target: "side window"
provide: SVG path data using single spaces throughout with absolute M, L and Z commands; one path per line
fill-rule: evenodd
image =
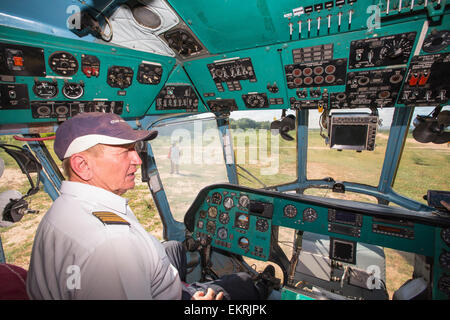
M 448 170 L 450 163 L 450 142 L 436 144 L 431 142 L 426 143 L 422 143 L 413 138 L 414 120 L 418 115 L 427 116 L 435 109 L 427 107 L 416 108 L 412 118 L 410 128 L 405 143 L 401 160 L 398 168 L 396 177 L 393 188 L 396 192 L 420 202 L 427 204 L 427 201 L 422 197 L 430 190 L 439 190 L 448 191 L 450 187 L 450 170 Z M 450 106 L 447 106 L 441 110 L 449 110 Z

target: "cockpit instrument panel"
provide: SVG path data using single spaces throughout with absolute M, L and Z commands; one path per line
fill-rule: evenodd
M 329 246 L 330 259 L 351 264 L 358 263 L 358 245 L 373 244 L 435 258 L 440 270 L 435 278 L 436 284 L 440 280 L 440 286 L 446 293 L 448 280 L 445 275 L 450 265 L 450 221 L 430 214 L 423 214 L 395 207 L 373 204 L 364 204 L 346 200 L 330 199 L 299 195 L 292 195 L 226 184 L 220 184 L 207 187 L 201 191 L 185 216 L 185 224 L 197 240 L 210 239 L 213 247 L 257 259 L 266 261 L 270 259 L 272 250 L 279 244 L 272 242 L 278 237 L 271 234 L 283 227 L 329 236 Z M 233 199 L 234 206 L 225 208 L 226 199 Z M 437 245 L 429 239 L 436 239 Z
M 273 212 L 273 205 L 262 198 L 254 199 L 250 194 L 218 189 L 209 194 L 202 205 L 202 209 L 196 217 L 197 222 L 195 224 L 194 237 L 200 240 L 210 238 L 212 246 L 260 260 L 268 260 L 270 251 L 271 219 Z M 206 211 L 207 215 L 202 213 Z

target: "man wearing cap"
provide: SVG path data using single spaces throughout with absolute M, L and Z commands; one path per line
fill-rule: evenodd
M 136 142 L 154 139 L 158 131 L 135 131 L 121 118 L 115 114 L 97 113 L 82 113 L 61 124 L 57 130 L 54 146 L 55 153 L 62 161 L 68 181 L 62 181 L 61 194 L 43 218 L 36 233 L 27 280 L 27 291 L 31 299 L 162 299 L 166 300 L 186 298 L 201 299 L 214 299 L 231 298 L 226 291 L 217 294 L 224 280 L 208 285 L 201 284 L 188 289 L 182 284 L 185 259 L 177 246 L 168 246 L 169 251 L 154 237 L 146 232 L 137 220 L 122 194 L 134 187 L 135 172 L 141 160 L 134 148 Z M 257 288 L 245 278 L 234 277 L 229 284 L 244 284 L 248 289 L 247 299 L 262 297 Z M 196 288 L 205 289 L 196 292 Z

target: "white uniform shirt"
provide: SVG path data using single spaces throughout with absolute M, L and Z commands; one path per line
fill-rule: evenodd
M 161 243 L 141 226 L 127 204 L 126 199 L 100 188 L 81 183 L 64 181 L 61 187 L 61 195 L 53 204 L 40 223 L 35 237 L 27 279 L 27 292 L 31 299 L 158 299 L 169 300 L 181 298 L 182 285 L 176 269 L 170 263 Z M 131 225 L 112 225 L 104 223 L 92 214 L 99 211 L 113 212 Z

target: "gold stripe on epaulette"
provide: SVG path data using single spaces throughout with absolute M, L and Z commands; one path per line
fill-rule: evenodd
M 93 212 L 92 214 L 105 224 L 113 224 L 130 225 L 130 223 L 116 214 L 111 212 Z

